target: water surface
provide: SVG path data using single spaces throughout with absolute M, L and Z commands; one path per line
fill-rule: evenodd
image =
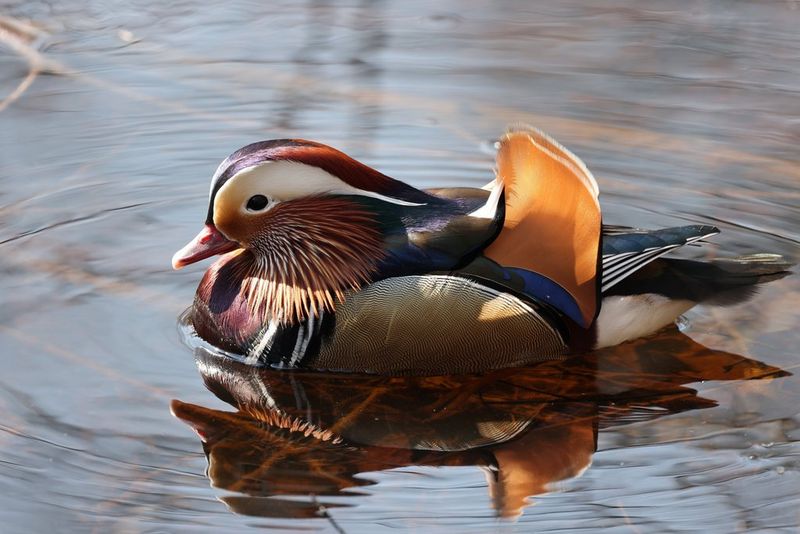
M 210 532 L 247 526 L 369 533 L 394 528 L 450 532 L 592 530 L 683 532 L 794 531 L 800 523 L 800 354 L 800 279 L 793 275 L 766 286 L 748 303 L 726 309 L 699 307 L 688 313 L 681 331 L 570 363 L 549 364 L 473 383 L 466 379 L 431 379 L 420 384 L 268 373 L 253 383 L 269 383 L 281 406 L 301 406 L 332 434 L 299 435 L 264 424 L 265 410 L 241 414 L 207 390 L 191 349 L 182 343 L 175 321 L 190 301 L 204 265 L 172 273 L 168 258 L 200 229 L 205 213 L 208 180 L 219 160 L 238 147 L 258 139 L 298 136 L 326 142 L 414 186 L 483 185 L 492 175 L 490 143 L 508 123 L 523 121 L 546 130 L 577 153 L 596 174 L 606 222 L 651 227 L 692 222 L 717 224 L 723 231 L 712 246 L 686 251 L 699 258 L 767 251 L 800 258 L 800 97 L 800 8 L 796 2 L 584 2 L 487 4 L 478 2 L 232 3 L 217 5 L 57 1 L 4 2 L 0 24 L 0 344 L 5 372 L 0 377 L 0 514 L 4 533 L 56 530 Z M 359 406 L 330 401 L 375 391 L 382 394 Z M 409 391 L 421 392 L 415 409 L 398 415 Z M 354 424 L 369 415 L 384 424 Z M 206 452 L 218 468 L 206 473 Z M 205 431 L 205 446 L 189 426 Z M 307 404 L 291 403 L 301 389 Z

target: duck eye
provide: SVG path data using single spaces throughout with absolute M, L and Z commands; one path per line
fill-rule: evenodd
M 247 201 L 246 208 L 250 211 L 259 211 L 263 209 L 268 205 L 269 201 L 267 197 L 263 195 L 254 195 Z

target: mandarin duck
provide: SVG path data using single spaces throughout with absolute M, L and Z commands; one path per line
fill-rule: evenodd
M 598 185 L 583 161 L 546 134 L 528 127 L 509 130 L 498 142 L 495 179 L 483 188 L 418 189 L 384 174 L 327 145 L 299 139 L 268 140 L 247 145 L 223 160 L 212 177 L 206 222 L 200 233 L 171 259 L 175 269 L 221 254 L 203 276 L 188 318 L 198 337 L 251 363 L 276 367 L 380 373 L 455 374 L 513 366 L 614 345 L 657 332 L 699 302 L 726 304 L 741 302 L 753 293 L 753 285 L 782 276 L 790 266 L 780 255 L 762 254 L 705 262 L 661 257 L 684 245 L 697 244 L 720 231 L 713 226 L 696 225 L 650 230 L 602 224 Z

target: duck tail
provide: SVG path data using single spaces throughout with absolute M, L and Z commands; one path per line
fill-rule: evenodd
M 782 278 L 790 274 L 789 269 L 794 265 L 782 256 L 774 254 L 752 254 L 733 258 L 715 259 L 708 262 L 682 259 L 664 259 L 658 260 L 610 290 L 608 294 L 634 294 L 655 293 L 674 299 L 688 300 L 692 302 L 726 306 L 742 303 L 757 293 L 758 285 Z
M 756 294 L 758 290 L 758 285 L 779 279 L 791 274 L 790 269 L 795 265 L 782 256 L 775 254 L 759 253 L 730 258 L 715 259 L 709 264 L 711 268 L 700 274 L 710 285 L 715 292 L 707 297 L 704 302 L 722 306 L 738 304 L 747 300 Z

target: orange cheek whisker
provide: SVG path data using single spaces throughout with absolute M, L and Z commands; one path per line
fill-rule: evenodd
M 255 229 L 250 253 L 233 259 L 242 263 L 236 268 L 243 280 L 241 288 L 251 312 L 265 319 L 274 318 L 288 324 L 299 322 L 312 315 L 317 317 L 322 311 L 334 309 L 336 302 L 342 299 L 346 291 L 356 290 L 369 281 L 377 263 L 385 256 L 381 235 L 376 229 L 375 218 L 352 202 L 340 199 L 327 199 L 317 197 L 286 202 L 274 207 L 263 219 L 263 226 Z

